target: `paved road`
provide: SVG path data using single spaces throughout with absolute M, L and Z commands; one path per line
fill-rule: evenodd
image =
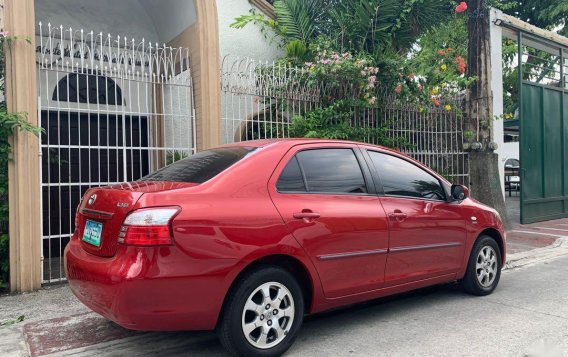
M 560 351 L 558 356 L 568 356 L 568 257 L 564 257 L 504 272 L 499 286 L 493 295 L 482 298 L 465 295 L 456 285 L 440 286 L 319 315 L 308 318 L 296 343 L 286 356 L 528 356 L 555 356 L 550 349 Z M 90 356 L 226 356 L 212 333 L 152 333 L 135 335 L 127 338 L 62 352 L 57 355 Z
M 483 298 L 473 297 L 463 294 L 457 286 L 443 286 L 366 304 L 309 318 L 306 322 L 297 342 L 288 355 L 293 356 L 436 356 L 522 356 L 547 347 L 556 347 L 568 356 L 568 257 L 504 273 L 500 286 L 493 295 Z M 223 354 L 213 335 L 205 333 L 189 334 L 157 335 L 148 336 L 135 336 L 136 343 L 121 344 L 127 351 L 134 352 L 138 355 L 176 355 L 182 352 L 198 356 L 211 356 Z M 106 352 L 117 351 L 118 343 Z M 99 354 L 93 348 L 92 355 Z

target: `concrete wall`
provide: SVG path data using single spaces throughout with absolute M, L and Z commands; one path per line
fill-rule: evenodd
M 194 0 L 170 0 L 166 1 L 156 0 L 41 0 L 35 0 L 35 8 L 36 22 L 50 23 L 55 26 L 71 27 L 75 30 L 83 29 L 87 31 L 101 32 L 139 40 L 143 38 L 147 41 L 153 42 L 166 43 L 178 35 L 191 25 L 196 22 L 196 15 Z
M 247 73 L 251 68 L 243 68 L 245 63 L 254 63 L 246 61 L 237 66 L 233 64 L 239 58 L 249 58 L 256 63 L 266 61 L 270 62 L 284 55 L 284 51 L 280 46 L 277 38 L 273 38 L 274 34 L 269 28 L 262 32 L 260 25 L 249 24 L 243 29 L 236 29 L 229 27 L 238 16 L 247 14 L 254 8 L 259 14 L 264 12 L 247 0 L 216 0 L 218 5 L 218 14 L 220 47 L 221 65 L 224 71 L 228 70 L 237 71 L 241 68 Z M 240 133 L 245 120 L 250 120 L 255 114 L 263 111 L 263 106 L 253 96 L 247 95 L 238 96 L 227 93 L 221 93 L 221 143 L 229 143 L 235 141 L 235 134 Z
M 94 1 L 86 0 L 35 0 L 35 6 L 36 22 L 50 23 L 54 26 L 72 27 L 73 29 L 107 33 L 139 39 L 144 38 L 152 42 L 160 41 L 152 20 L 137 0 L 98 0 Z
M 271 41 L 272 33 L 268 34 L 268 40 L 261 31 L 260 25 L 250 24 L 243 29 L 238 29 L 230 28 L 236 17 L 247 14 L 253 8 L 260 12 L 256 7 L 250 4 L 248 0 L 215 0 L 217 4 L 219 27 L 220 49 L 221 60 L 227 55 L 231 55 L 243 57 L 249 57 L 258 60 L 272 60 L 283 54 L 283 50 L 279 49 L 275 40 Z

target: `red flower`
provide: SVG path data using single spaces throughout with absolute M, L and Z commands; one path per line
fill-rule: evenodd
M 441 105 L 441 101 L 435 97 L 432 97 L 431 99 L 433 104 L 437 107 L 439 107 Z
M 456 66 L 457 64 L 457 69 L 460 74 L 464 74 L 466 70 L 466 64 L 464 58 L 460 56 L 457 56 L 455 60 Z
M 456 6 L 455 11 L 457 13 L 461 13 L 466 11 L 468 7 L 465 1 L 461 1 L 459 5 Z
M 398 94 L 400 94 L 402 91 L 402 87 L 399 83 L 399 85 L 397 85 L 394 91 Z
M 442 49 L 441 49 L 437 51 L 438 55 L 443 56 L 447 55 L 446 54 L 446 52 Z
M 418 91 L 421 92 L 423 91 L 423 87 L 422 84 L 419 84 L 418 87 Z

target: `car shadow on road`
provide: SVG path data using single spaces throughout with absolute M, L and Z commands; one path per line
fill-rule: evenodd
M 459 285 L 453 283 L 429 287 L 406 293 L 352 305 L 306 317 L 303 327 L 294 346 L 290 351 L 290 355 L 301 355 L 307 346 L 311 346 L 322 339 L 336 338 L 340 339 L 351 330 L 357 330 L 361 325 L 374 326 L 379 326 L 388 331 L 390 324 L 398 324 L 407 319 L 416 320 L 415 311 L 430 308 L 436 313 L 443 309 L 446 303 L 453 302 L 457 299 L 467 299 L 474 298 L 463 293 Z M 95 345 L 84 349 L 85 355 L 93 355 L 112 351 L 116 353 L 127 355 L 168 357 L 173 356 L 228 356 L 220 345 L 214 332 L 177 332 L 173 333 L 142 333 L 138 335 L 103 345 Z

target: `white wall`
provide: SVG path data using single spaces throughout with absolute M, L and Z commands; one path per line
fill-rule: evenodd
M 237 16 L 248 14 L 251 8 L 257 8 L 250 4 L 248 0 L 217 0 L 217 6 L 219 25 L 220 47 L 221 60 L 227 55 L 231 55 L 243 57 L 249 57 L 258 60 L 272 60 L 283 54 L 282 50 L 278 49 L 276 41 L 271 42 L 270 38 L 266 39 L 260 29 L 259 25 L 251 24 L 247 25 L 244 29 L 239 29 L 229 28 Z M 259 13 L 263 12 L 257 9 Z
M 284 51 L 278 47 L 278 39 L 272 39 L 273 34 L 269 33 L 267 39 L 262 32 L 259 25 L 249 24 L 244 29 L 235 29 L 230 27 L 237 16 L 248 14 L 251 8 L 255 8 L 259 13 L 263 13 L 247 0 L 216 0 L 219 23 L 220 51 L 222 72 L 241 70 L 248 74 L 254 67 L 244 68 L 251 64 L 266 61 L 270 62 L 284 55 Z M 229 93 L 222 93 L 221 116 L 221 139 L 223 143 L 229 143 L 233 141 L 244 120 L 249 119 L 255 114 L 263 111 L 264 106 L 255 95 L 233 95 Z M 240 78 L 246 83 L 241 83 L 235 78 L 231 78 L 232 85 L 249 86 L 254 87 L 254 83 L 248 83 L 246 79 Z M 243 60 L 236 64 L 237 57 L 250 59 L 253 61 Z
M 499 117 L 503 114 L 503 83 L 502 40 L 503 40 L 501 27 L 494 24 L 495 19 L 499 17 L 500 11 L 493 9 L 491 10 L 490 29 L 491 63 L 491 87 L 493 98 L 493 115 Z M 504 161 L 507 157 L 504 152 L 504 138 L 503 119 L 493 120 L 493 136 L 492 140 L 498 145 L 496 152 L 498 155 L 500 182 L 504 183 Z M 505 187 L 502 185 L 503 194 L 505 194 Z
M 196 15 L 193 0 L 58 0 L 35 0 L 35 8 L 36 22 L 42 22 L 44 26 L 50 23 L 54 26 L 71 27 L 75 30 L 81 29 L 124 37 L 133 38 L 139 41 L 143 39 L 152 42 L 167 43 L 196 21 Z
M 191 25 L 196 22 L 196 16 L 194 0 L 138 0 L 152 20 L 156 29 L 159 38 L 162 43 L 167 43 L 181 33 Z
M 142 40 L 142 37 L 152 42 L 160 41 L 152 20 L 137 0 L 35 0 L 35 7 L 36 22 L 41 22 L 45 25 L 50 22 L 52 26 L 71 27 L 75 30 L 83 29 L 89 31 L 109 33 L 115 36 L 119 35 Z
M 519 160 L 520 159 L 519 154 L 519 142 L 508 142 L 503 144 L 502 155 L 501 165 L 503 166 L 505 164 L 505 160 L 511 158 Z

